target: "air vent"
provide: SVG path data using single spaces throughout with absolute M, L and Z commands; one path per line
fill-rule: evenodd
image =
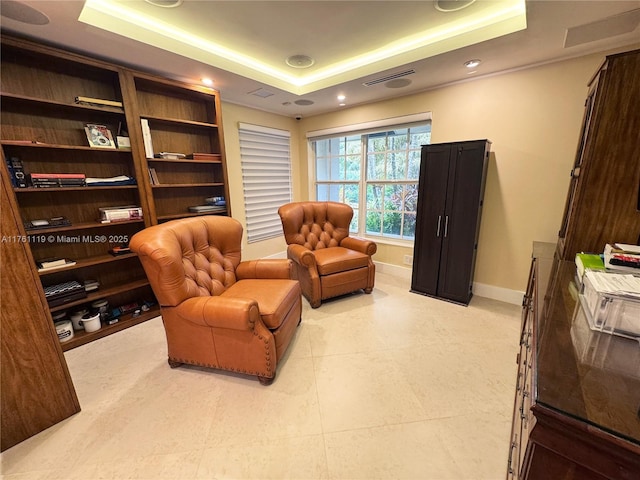
M 274 95 L 274 93 L 262 88 L 258 89 L 247 93 L 250 95 L 253 95 L 262 98 L 267 98 Z
M 414 74 L 417 72 L 412 69 L 406 71 L 400 72 L 383 77 L 382 77 L 363 83 L 364 86 L 370 86 L 382 83 L 399 78 Z

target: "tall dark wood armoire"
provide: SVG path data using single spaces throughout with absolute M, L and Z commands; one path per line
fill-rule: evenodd
M 422 148 L 418 196 L 417 221 L 415 237 L 411 291 L 466 305 L 472 297 L 472 285 L 487 169 L 491 142 L 486 140 L 479 140 L 427 145 Z

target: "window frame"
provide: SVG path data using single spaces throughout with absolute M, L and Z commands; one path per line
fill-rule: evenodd
M 426 143 L 430 143 L 432 122 L 430 112 L 406 117 L 398 117 L 381 121 L 310 132 L 307 135 L 310 158 L 309 166 L 313 174 L 310 179 L 310 188 L 313 198 L 317 200 L 319 185 L 327 185 L 328 198 L 330 198 L 330 189 L 332 185 L 342 186 L 357 185 L 359 198 L 357 207 L 352 205 L 357 215 L 356 223 L 357 231 L 349 230 L 352 234 L 381 241 L 385 243 L 407 246 L 414 243 L 415 238 L 409 238 L 384 232 L 383 224 L 380 233 L 367 232 L 366 227 L 367 214 L 369 207 L 367 196 L 368 187 L 374 185 L 382 187 L 383 195 L 387 185 L 396 185 L 401 186 L 414 185 L 417 191 L 419 180 L 419 165 L 415 180 L 406 178 L 410 172 L 406 172 L 405 178 L 399 179 L 392 179 L 384 178 L 377 178 L 369 179 L 367 168 L 369 164 L 368 151 L 368 141 L 371 135 L 378 133 L 385 133 L 390 131 L 420 127 L 428 127 L 428 133 L 429 137 Z M 337 179 L 318 179 L 317 171 L 316 142 L 329 139 L 354 137 L 360 136 L 360 176 L 358 180 Z M 404 230 L 407 210 L 398 210 L 401 216 L 401 235 Z M 407 164 L 405 168 L 409 168 L 409 153 L 412 149 L 410 144 L 407 144 Z M 375 210 L 384 216 L 385 210 Z M 344 158 L 348 155 L 345 150 Z M 385 155 L 391 150 L 386 150 Z M 326 158 L 332 158 L 329 154 Z

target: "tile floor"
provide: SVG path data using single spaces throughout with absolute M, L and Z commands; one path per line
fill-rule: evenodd
M 168 368 L 163 327 L 159 318 L 65 353 L 83 411 L 3 453 L 1 471 L 5 480 L 180 479 L 469 479 L 505 479 L 515 378 L 520 307 L 474 296 L 468 308 L 410 293 L 409 281 L 378 272 L 375 291 L 333 300 L 314 310 L 303 300 L 303 320 L 271 386 L 263 387 L 253 378 L 192 367 Z

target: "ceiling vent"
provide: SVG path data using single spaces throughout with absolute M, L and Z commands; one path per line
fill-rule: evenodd
M 247 93 L 250 95 L 253 95 L 262 98 L 267 98 L 274 95 L 274 93 L 262 88 L 258 89 Z
M 586 24 L 569 28 L 566 31 L 564 44 L 564 48 L 567 48 L 592 42 L 632 32 L 640 25 L 640 9 L 636 9 L 612 16 Z
M 388 81 L 411 75 L 416 73 L 416 71 L 412 69 L 378 78 L 367 82 L 364 82 L 363 85 L 368 87 L 374 85 L 387 82 Z

